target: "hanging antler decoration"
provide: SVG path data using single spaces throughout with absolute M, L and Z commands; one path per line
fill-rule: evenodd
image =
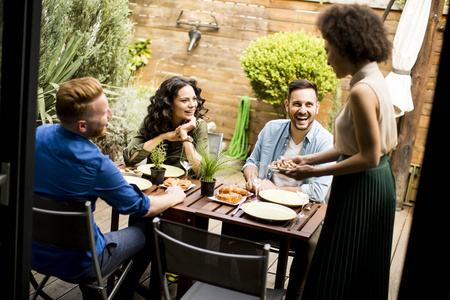
M 211 14 L 215 21 L 215 25 L 211 24 L 205 24 L 195 23 L 183 21 L 180 20 L 183 13 L 183 10 L 181 10 L 177 23 L 178 25 L 180 24 L 196 26 L 196 28 L 189 31 L 189 35 L 190 41 L 187 51 L 190 52 L 193 48 L 197 46 L 199 41 L 201 37 L 201 33 L 198 29 L 198 27 L 204 27 L 213 28 L 218 30 L 219 29 L 219 25 L 215 16 Z

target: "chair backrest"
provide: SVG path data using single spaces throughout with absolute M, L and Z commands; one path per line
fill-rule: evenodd
M 102 285 L 104 278 L 101 273 L 100 266 L 97 255 L 94 232 L 93 215 L 90 201 L 67 201 L 57 200 L 34 192 L 33 211 L 33 217 L 32 240 L 41 244 L 55 248 L 68 250 L 83 251 L 90 251 L 95 273 L 96 283 L 86 283 L 85 286 L 98 290 L 101 294 L 102 299 L 112 299 L 121 285 L 133 262 L 131 260 L 108 297 L 106 289 Z M 107 274 L 105 278 L 111 275 Z
M 270 246 L 226 236 L 214 234 L 197 228 L 154 218 L 154 228 L 158 265 L 165 295 L 169 296 L 165 274 L 167 272 L 174 273 L 206 283 L 249 294 L 265 299 L 268 259 Z
M 92 229 L 89 226 L 92 221 L 91 201 L 60 201 L 35 193 L 33 205 L 33 224 L 32 239 L 41 244 L 61 249 L 83 251 L 90 251 L 91 247 L 90 238 Z
M 220 155 L 222 149 L 223 133 L 208 133 L 208 136 L 209 152 L 212 154 Z
M 100 270 L 98 259 L 96 252 L 93 221 L 91 205 L 91 201 L 66 201 L 56 200 L 34 192 L 33 213 L 33 217 L 32 240 L 44 245 L 60 249 L 83 251 L 89 251 L 95 255 L 92 254 L 93 265 L 96 270 L 96 278 L 99 283 L 103 280 Z

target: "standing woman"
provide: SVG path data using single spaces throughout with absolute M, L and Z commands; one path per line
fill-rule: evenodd
M 195 79 L 186 79 L 181 77 L 175 76 L 164 81 L 154 95 L 150 99 L 150 103 L 147 109 L 148 113 L 140 127 L 137 134 L 130 142 L 128 146 L 123 152 L 124 160 L 127 166 L 133 166 L 148 157 L 151 161 L 151 152 L 162 140 L 166 144 L 167 156 L 165 164 L 181 167 L 180 160 L 181 153 L 183 146 L 185 149 L 185 153 L 190 162 L 194 164 L 192 170 L 197 173 L 198 165 L 202 158 L 198 151 L 199 147 L 206 149 L 208 148 L 208 135 L 206 122 L 201 118 L 206 114 L 207 110 L 203 105 L 205 101 L 201 96 L 201 90 L 197 85 Z
M 387 60 L 391 50 L 391 44 L 388 40 L 381 20 L 368 6 L 356 5 L 333 5 L 320 15 L 317 25 L 323 36 L 329 62 L 339 79 L 351 75 L 350 95 L 335 119 L 334 149 L 306 156 L 297 157 L 295 161 L 298 165 L 289 175 L 299 180 L 311 177 L 334 175 L 327 213 L 322 230 L 307 277 L 302 299 L 388 299 L 389 271 L 396 198 L 395 183 L 389 161 L 389 153 L 397 143 L 397 136 L 394 112 L 384 78 L 376 63 Z M 336 160 L 336 164 L 319 167 L 312 166 Z

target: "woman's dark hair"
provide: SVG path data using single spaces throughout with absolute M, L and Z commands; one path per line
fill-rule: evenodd
M 338 48 L 341 54 L 346 56 L 355 63 L 367 58 L 371 61 L 382 62 L 387 60 L 391 52 L 392 45 L 387 36 L 387 32 L 380 17 L 368 6 L 356 4 L 346 5 L 333 4 L 320 15 L 317 22 L 317 26 L 322 33 L 323 38 Z
M 172 107 L 174 104 L 174 100 L 178 94 L 178 91 L 189 84 L 193 89 L 197 97 L 198 104 L 194 116 L 198 119 L 202 119 L 208 110 L 203 106 L 205 99 L 201 97 L 201 90 L 197 85 L 196 80 L 183 78 L 184 77 L 175 76 L 164 81 L 156 92 L 150 99 L 150 103 L 147 109 L 148 113 L 144 120 L 144 128 L 142 128 L 140 133 L 143 135 L 146 140 L 153 138 L 159 134 L 174 130 L 172 122 Z
M 288 95 L 287 98 L 289 102 L 292 92 L 298 89 L 312 89 L 315 91 L 316 97 L 316 101 L 318 98 L 318 92 L 317 87 L 315 83 L 305 79 L 296 79 L 298 80 L 294 80 L 289 83 Z

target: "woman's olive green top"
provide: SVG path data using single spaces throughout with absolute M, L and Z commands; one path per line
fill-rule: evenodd
M 144 150 L 143 146 L 146 141 L 140 132 L 144 125 L 143 121 L 135 137 L 134 136 L 127 147 L 123 151 L 123 155 L 124 161 L 127 166 L 133 166 L 148 157 L 148 163 L 151 163 L 151 151 Z M 202 119 L 198 119 L 196 128 L 187 134 L 192 137 L 195 149 L 199 152 L 200 147 L 208 151 L 208 131 L 206 122 Z M 175 166 L 182 168 L 180 161 L 181 151 L 184 144 L 180 141 L 173 142 L 165 140 L 167 156 L 164 164 Z M 133 160 L 130 159 L 138 150 L 139 152 Z

